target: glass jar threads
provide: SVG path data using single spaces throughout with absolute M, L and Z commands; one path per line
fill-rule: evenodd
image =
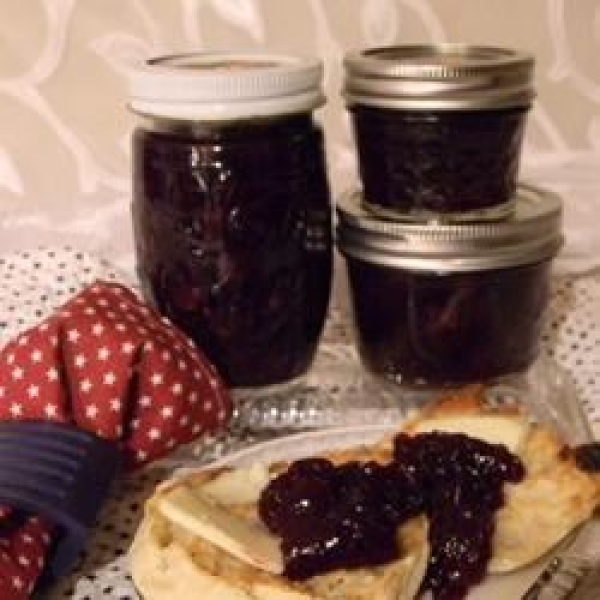
M 501 376 L 525 370 L 536 358 L 545 309 L 547 305 L 551 263 L 561 244 L 561 201 L 554 194 L 524 185 L 518 189 L 513 216 L 500 222 L 465 224 L 418 224 L 384 220 L 365 212 L 359 192 L 350 193 L 339 202 L 337 244 L 346 259 L 359 355 L 370 372 L 402 384 L 431 387 L 492 380 Z
M 534 60 L 529 55 L 502 48 L 446 44 L 437 46 L 421 45 L 373 48 L 346 55 L 344 95 L 352 119 L 365 202 L 371 210 L 405 219 L 424 220 L 431 218 L 459 221 L 497 219 L 509 213 L 513 209 L 526 116 L 534 97 L 533 80 Z
M 271 55 L 193 54 L 161 57 L 147 61 L 131 75 L 131 108 L 141 119 L 133 137 L 133 216 L 138 274 L 146 297 L 165 315 L 189 334 L 212 360 L 231 387 L 255 387 L 285 382 L 303 374 L 311 363 L 325 319 L 330 292 L 332 269 L 331 207 L 321 130 L 313 118 L 313 111 L 325 102 L 321 89 L 322 67 L 318 61 Z

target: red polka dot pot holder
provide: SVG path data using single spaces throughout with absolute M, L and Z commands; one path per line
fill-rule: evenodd
M 5 600 L 28 598 L 45 568 L 60 576 L 76 556 L 77 546 L 82 544 L 119 465 L 130 470 L 160 458 L 176 448 L 223 427 L 231 417 L 232 403 L 223 381 L 198 348 L 180 331 L 137 298 L 131 290 L 114 282 L 98 281 L 83 290 L 43 322 L 12 339 L 0 352 L 0 483 L 4 467 L 7 481 L 13 481 L 21 463 L 30 467 L 20 472 L 38 487 L 36 501 L 26 499 L 18 486 L 11 497 L 11 486 L 0 501 L 0 599 Z M 63 474 L 68 464 L 72 465 L 71 484 L 52 476 L 52 469 Z M 62 487 L 68 500 L 63 507 L 51 492 Z M 63 444 L 63 453 L 55 451 L 56 444 Z M 3 439 L 2 427 L 10 431 Z M 32 465 L 45 472 L 43 477 Z M 66 455 L 72 450 L 78 458 Z M 69 430 L 78 435 L 64 435 Z

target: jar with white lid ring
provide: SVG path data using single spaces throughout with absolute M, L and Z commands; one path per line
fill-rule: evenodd
M 140 119 L 133 136 L 133 193 L 132 212 L 138 273 L 145 296 L 198 344 L 231 387 L 254 388 L 292 381 L 305 373 L 311 364 L 324 323 L 330 294 L 332 271 L 331 204 L 325 164 L 323 134 L 312 113 L 325 102 L 322 90 L 322 65 L 316 60 L 264 54 L 202 53 L 152 58 L 132 70 L 130 80 L 130 108 Z
M 526 118 L 535 94 L 533 84 L 534 61 L 530 55 L 509 49 L 457 44 L 442 44 L 433 46 L 415 45 L 375 48 L 349 53 L 345 58 L 344 97 L 352 119 L 365 205 L 372 211 L 393 218 L 418 221 L 443 220 L 452 222 L 502 219 L 513 210 Z
M 517 192 L 515 212 L 512 217 L 497 223 L 457 224 L 419 224 L 388 221 L 369 214 L 362 206 L 360 192 L 349 193 L 338 204 L 337 244 L 346 261 L 358 352 L 367 369 L 377 375 L 409 387 L 433 388 L 479 382 L 490 382 L 500 377 L 524 372 L 536 359 L 547 304 L 552 260 L 561 246 L 561 201 L 556 195 L 535 188 L 522 186 Z

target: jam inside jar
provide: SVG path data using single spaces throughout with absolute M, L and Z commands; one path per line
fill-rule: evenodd
M 398 111 L 356 106 L 351 111 L 357 145 L 359 170 L 367 202 L 377 208 L 393 210 L 410 215 L 442 214 L 475 215 L 506 204 L 515 194 L 527 108 L 469 112 L 451 111 Z
M 138 273 L 145 294 L 155 306 L 193 339 L 217 367 L 229 385 L 236 387 L 253 387 L 284 383 L 304 374 L 312 361 L 326 316 L 332 276 L 331 208 L 323 145 L 323 136 L 309 109 L 289 113 L 213 120 L 153 119 L 149 125 L 137 127 L 133 140 L 133 166 L 134 188 L 132 208 Z M 222 76 L 244 76 L 243 61 L 236 60 L 236 67 Z
M 408 45 L 374 48 L 348 53 L 345 58 L 344 98 L 352 120 L 360 176 L 364 192 L 363 201 L 371 212 L 400 220 L 424 221 L 434 219 L 450 222 L 496 220 L 506 217 L 513 211 L 526 118 L 534 98 L 533 79 L 534 59 L 527 54 L 506 48 L 457 44 Z
M 352 260 L 348 266 L 358 338 L 358 349 L 361 357 L 371 372 L 412 385 L 447 385 L 489 380 L 504 375 L 521 372 L 532 364 L 537 355 L 545 308 L 548 300 L 549 262 L 512 268 L 475 273 L 434 273 L 406 271 L 371 265 L 362 261 Z
M 346 260 L 358 352 L 364 365 L 373 373 L 410 388 L 438 388 L 477 382 L 490 382 L 504 376 L 525 372 L 536 359 L 548 301 L 552 261 L 562 243 L 560 198 L 546 191 L 522 185 L 517 192 L 515 214 L 497 223 L 463 224 L 416 224 L 385 220 L 364 210 L 360 192 L 348 193 L 338 204 L 337 244 Z

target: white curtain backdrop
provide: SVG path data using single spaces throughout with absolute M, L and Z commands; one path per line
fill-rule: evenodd
M 332 187 L 336 195 L 356 175 L 351 135 L 340 95 L 342 55 L 351 48 L 394 43 L 457 41 L 513 46 L 532 51 L 537 59 L 537 102 L 529 120 L 522 173 L 528 181 L 552 188 L 565 196 L 567 243 L 557 264 L 560 269 L 578 272 L 600 263 L 600 64 L 600 3 L 596 0 L 444 0 L 139 0 L 0 0 L 0 253 L 45 244 L 68 243 L 103 256 L 128 269 L 132 267 L 132 244 L 129 217 L 129 138 L 134 121 L 127 111 L 126 68 L 133 61 L 152 54 L 207 49 L 263 50 L 318 55 L 325 61 L 328 104 L 319 114 L 326 130 Z

